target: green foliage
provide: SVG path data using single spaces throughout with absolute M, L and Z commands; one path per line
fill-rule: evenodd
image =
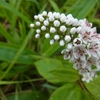
M 68 82 L 74 82 L 78 80 L 79 80 L 79 73 L 73 69 L 71 68 L 58 68 L 60 69 L 56 69 L 50 72 L 53 74 L 60 80 L 62 80 L 60 81 L 65 83 Z
M 88 83 L 90 84 L 85 83 L 86 88 L 90 91 L 88 92 L 92 92 L 90 93 L 92 94 L 97 98 L 99 99 L 97 100 L 99 100 L 100 96 L 100 76 L 98 76 L 98 77 L 93 80 L 95 81 Z M 94 87 L 94 88 L 93 89 L 93 87 Z
M 85 93 L 84 92 L 78 85 L 74 83 L 72 84 L 73 83 L 70 83 L 66 84 L 63 86 L 57 89 L 51 96 L 49 100 L 95 100 L 90 97 Z
M 72 15 L 80 19 L 81 18 L 83 18 L 88 15 L 88 14 L 94 7 L 94 6 L 97 2 L 97 0 L 82 0 L 84 1 L 79 0 L 79 1 L 75 3 L 67 13 L 69 13 L 74 14 Z
M 36 91 L 37 92 L 29 91 L 22 91 L 24 92 L 20 92 L 17 94 L 11 94 L 13 95 L 7 96 L 7 99 L 9 100 L 46 100 L 46 98 L 44 94 L 40 92 Z M 17 95 L 17 98 L 19 99 L 15 99 L 16 97 L 16 96 Z
M 34 30 L 29 28 L 29 25 L 32 21 L 34 24 L 34 20 L 33 16 L 40 13 L 44 10 L 49 11 L 55 11 L 68 14 L 68 13 L 72 13 L 74 17 L 77 17 L 78 19 L 86 17 L 90 21 L 94 23 L 98 29 L 99 34 L 100 32 L 100 17 L 99 13 L 100 7 L 100 0 L 59 0 L 5 0 L 0 0 L 0 100 L 55 100 L 99 100 L 100 96 L 100 75 L 92 82 L 83 84 L 80 79 L 81 76 L 78 73 L 78 72 L 73 69 L 73 64 L 69 63 L 69 61 L 64 61 L 60 54 L 60 52 L 63 48 L 58 45 L 58 43 L 57 43 L 53 45 L 49 45 L 49 40 L 44 40 L 44 38 L 38 40 L 34 38 L 35 31 Z
M 63 67 L 62 63 L 58 60 L 54 59 L 45 59 L 38 61 L 34 64 L 36 64 L 36 67 L 39 73 L 50 82 L 54 83 L 58 83 L 63 82 L 61 81 L 52 74 L 51 71 L 61 68 L 63 68 Z

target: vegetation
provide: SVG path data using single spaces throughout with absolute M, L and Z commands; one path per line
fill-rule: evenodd
M 80 76 L 79 75 L 73 68 L 73 64 L 68 61 L 64 60 L 62 55 L 60 53 L 63 48 L 59 46 L 59 44 L 50 45 L 48 40 L 42 38 L 38 40 L 35 37 L 34 39 L 35 33 L 34 29 L 30 28 L 30 23 L 35 23 L 34 16 L 42 12 L 43 11 L 47 11 L 47 12 L 51 11 L 53 12 L 54 11 L 67 14 L 71 13 L 75 18 L 81 19 L 86 18 L 91 22 L 93 23 L 93 26 L 97 27 L 97 32 L 100 33 L 100 0 L 0 0 L 0 99 L 3 100 L 99 100 L 100 96 L 100 74 L 98 73 L 99 74 L 97 78 L 95 78 L 93 82 L 87 83 L 83 83 L 79 81 Z M 72 76 L 70 76 L 70 73 L 72 73 Z M 57 69 L 61 69 L 62 70 L 57 70 Z

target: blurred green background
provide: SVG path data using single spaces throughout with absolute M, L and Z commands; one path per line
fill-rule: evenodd
M 43 40 L 43 39 L 36 41 L 38 40 L 34 38 L 34 34 L 35 34 L 34 30 L 29 27 L 30 23 L 34 23 L 34 15 L 38 14 L 45 10 L 45 11 L 49 12 L 50 11 L 54 11 L 67 14 L 71 13 L 73 16 L 79 19 L 83 18 L 87 18 L 89 21 L 93 23 L 93 26 L 97 27 L 97 32 L 100 33 L 100 0 L 0 0 L 0 96 L 1 100 L 48 100 L 48 99 L 54 90 L 58 88 L 62 83 L 57 83 L 57 80 L 53 79 L 53 80 L 48 79 L 52 76 L 47 73 L 48 69 L 50 71 L 58 66 L 65 66 L 67 63 L 67 66 L 72 66 L 72 64 L 70 64 L 66 61 L 64 61 L 62 55 L 61 57 L 60 52 L 62 48 L 57 44 L 50 46 L 48 40 Z M 51 68 L 50 70 L 50 66 L 52 66 Z

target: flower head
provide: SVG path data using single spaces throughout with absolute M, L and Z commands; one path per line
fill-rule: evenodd
M 97 34 L 96 29 L 95 27 L 92 27 L 92 23 L 89 23 L 86 19 L 82 19 L 78 20 L 78 19 L 73 17 L 71 14 L 65 15 L 64 13 L 60 14 L 59 12 L 49 12 L 43 11 L 43 13 L 33 16 L 36 21 L 33 25 L 33 23 L 30 24 L 30 27 L 36 29 L 36 31 L 35 38 L 39 38 L 42 36 L 43 36 L 47 39 L 49 38 L 51 46 L 52 45 L 56 42 L 58 42 L 60 46 L 65 46 L 65 50 L 64 48 L 61 52 L 64 56 L 64 60 L 69 59 L 73 64 L 74 69 L 79 71 L 79 74 L 83 76 L 82 81 L 86 81 L 88 83 L 93 80 L 93 78 L 97 76 L 97 72 L 100 71 L 100 35 Z

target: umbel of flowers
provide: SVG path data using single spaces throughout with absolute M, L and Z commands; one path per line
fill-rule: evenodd
M 85 19 L 77 20 L 79 19 L 75 18 L 70 14 L 67 15 L 67 17 L 64 13 L 60 14 L 59 12 L 49 12 L 43 11 L 42 13 L 34 16 L 34 19 L 37 21 L 33 24 L 32 22 L 30 25 L 30 27 L 35 29 L 36 31 L 35 38 L 39 38 L 42 36 L 44 36 L 47 40 L 48 38 L 50 39 L 50 43 L 51 45 L 55 43 L 55 42 L 59 42 L 60 47 L 61 46 L 65 46 L 65 49 L 60 52 L 63 54 L 64 54 L 64 58 L 65 60 L 67 59 L 71 60 L 69 61 L 74 63 L 73 69 L 78 70 L 80 75 L 82 75 L 82 81 L 86 81 L 87 83 L 93 80 L 94 77 L 97 77 L 97 73 L 100 69 L 100 37 L 97 33 L 96 31 L 96 27 L 92 27 L 92 23 L 87 23 L 89 22 Z

